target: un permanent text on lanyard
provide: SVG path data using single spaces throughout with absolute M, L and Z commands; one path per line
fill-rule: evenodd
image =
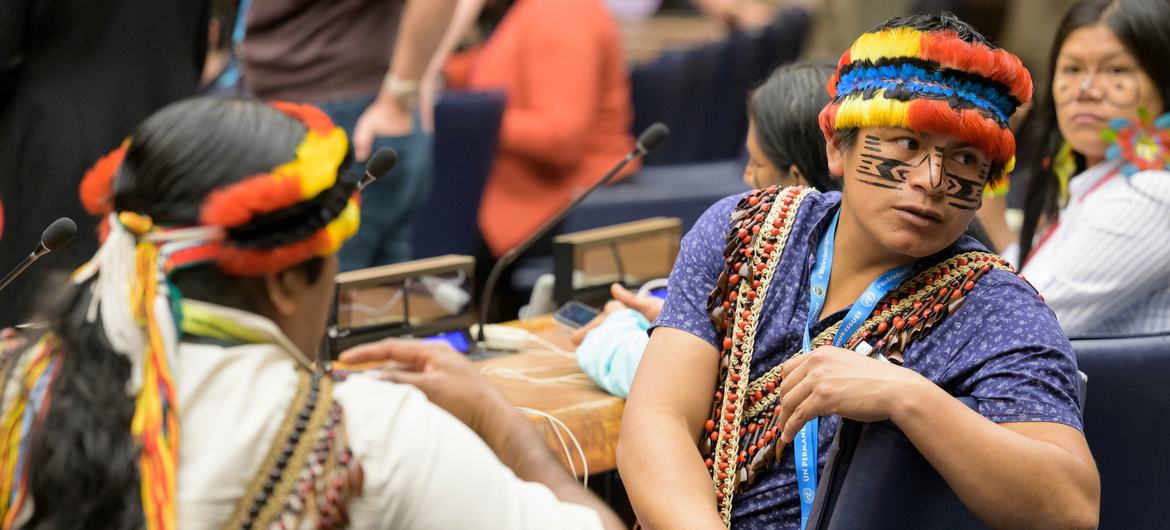
M 801 505 L 801 529 L 806 526 L 815 496 L 817 480 L 817 470 L 818 418 L 814 417 L 802 427 L 793 440 L 794 463 Z M 886 272 L 872 282 L 853 305 L 844 318 L 832 342 L 833 346 L 841 347 L 859 328 L 885 295 L 904 281 L 913 271 L 913 263 Z M 815 265 L 810 275 L 810 299 L 808 320 L 803 333 L 803 353 L 807 355 L 812 349 L 810 329 L 815 325 L 824 306 L 830 278 L 834 253 L 834 239 L 840 215 L 839 209 L 818 245 Z

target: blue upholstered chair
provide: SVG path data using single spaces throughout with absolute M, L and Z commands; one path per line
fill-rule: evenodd
M 413 219 L 413 251 L 415 259 L 447 254 L 475 255 L 480 239 L 477 220 L 479 204 L 496 149 L 505 100 L 502 92 L 448 92 L 441 97 L 435 106 L 433 185 L 428 201 L 417 210 Z
M 1084 409 L 1085 433 L 1099 470 L 1102 490 L 1100 529 L 1166 528 L 1170 519 L 1167 503 L 1170 498 L 1170 366 L 1170 333 L 1152 336 L 1090 339 L 1073 339 L 1072 344 L 1078 360 L 1079 369 L 1087 375 L 1090 390 Z

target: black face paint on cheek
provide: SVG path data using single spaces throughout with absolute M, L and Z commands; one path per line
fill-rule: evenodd
M 875 152 L 880 154 L 862 153 L 857 172 L 862 175 L 872 177 L 872 179 L 856 178 L 860 182 L 876 187 L 888 189 L 900 189 L 902 184 L 906 181 L 905 174 L 911 166 L 900 160 L 881 156 L 880 141 L 876 136 L 867 135 L 864 140 L 865 142 L 864 149 Z
M 946 196 L 951 200 L 947 203 L 956 209 L 971 211 L 978 210 L 981 205 L 983 189 L 987 181 L 987 176 L 991 164 L 981 164 L 980 172 L 975 180 L 965 178 L 956 174 L 945 171 L 947 179 L 947 189 Z

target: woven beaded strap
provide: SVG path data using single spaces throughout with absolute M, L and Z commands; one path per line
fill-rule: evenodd
M 359 492 L 361 487 L 361 472 L 346 445 L 343 410 L 332 398 L 334 378 L 328 374 L 298 370 L 298 390 L 263 462 L 224 528 L 230 529 L 277 528 L 344 528 L 348 522 L 345 507 L 351 497 Z
M 742 414 L 736 413 L 748 405 L 746 393 L 740 391 L 740 383 L 748 382 L 757 321 L 773 275 L 802 201 L 812 190 L 808 188 L 780 188 L 772 187 L 764 190 L 756 190 L 743 198 L 732 215 L 732 228 L 725 251 L 726 267 L 708 301 L 710 316 L 722 341 L 719 387 L 714 397 L 711 418 L 707 421 L 708 433 L 701 448 L 716 488 L 716 496 L 724 524 L 730 524 L 731 499 L 737 482 L 736 466 L 747 457 L 739 449 Z

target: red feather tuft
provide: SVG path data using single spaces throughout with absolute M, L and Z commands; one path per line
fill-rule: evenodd
M 851 63 L 851 49 L 847 49 L 840 58 L 836 69 L 833 74 L 828 80 L 826 84 L 827 91 L 830 98 L 835 98 L 837 95 L 837 86 L 839 82 L 841 69 L 845 66 Z
M 831 102 L 822 109 L 819 114 L 818 119 L 819 124 L 827 142 L 830 139 L 835 129 L 836 116 L 839 108 L 839 104 Z
M 97 215 L 104 215 L 109 213 L 113 210 L 112 199 L 114 177 L 123 160 L 130 141 L 124 141 L 121 145 L 99 160 L 85 173 L 79 188 L 80 197 L 83 205 L 90 214 Z

